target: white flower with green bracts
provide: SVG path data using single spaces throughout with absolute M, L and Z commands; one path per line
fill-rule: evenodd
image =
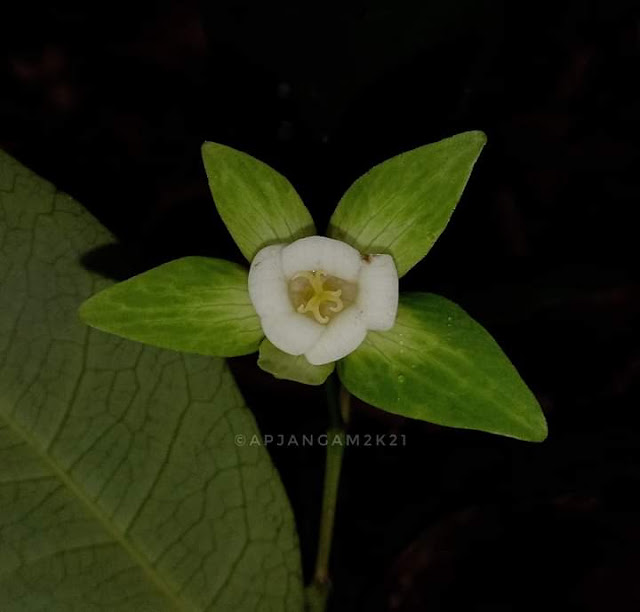
M 203 159 L 217 210 L 251 268 L 219 259 L 187 257 L 166 264 L 98 293 L 81 307 L 81 317 L 94 327 L 139 341 L 171 349 L 227 357 L 259 352 L 258 365 L 274 376 L 313 385 L 322 384 L 335 368 L 342 383 L 354 396 L 387 411 L 448 426 L 476 429 L 532 441 L 543 440 L 547 427 L 537 401 L 491 336 L 459 307 L 444 298 L 428 293 L 398 294 L 398 280 L 425 256 L 448 222 L 487 138 L 480 132 L 468 132 L 396 156 L 371 169 L 346 191 L 329 221 L 328 237 L 318 236 L 311 216 L 289 181 L 257 158 L 217 143 L 204 143 Z
M 327 237 L 313 236 L 298 240 L 288 245 L 274 245 L 263 248 L 252 261 L 249 276 L 249 293 L 267 338 L 275 347 L 291 355 L 303 355 L 311 365 L 323 365 L 337 361 L 355 350 L 364 340 L 368 330 L 386 331 L 392 328 L 396 318 L 398 302 L 398 276 L 392 256 L 384 254 L 362 255 L 350 245 Z

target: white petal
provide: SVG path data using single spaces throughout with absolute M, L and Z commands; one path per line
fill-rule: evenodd
M 364 314 L 364 322 L 367 329 L 384 331 L 392 328 L 396 319 L 398 304 L 398 276 L 394 261 L 390 255 L 379 254 L 369 256 L 363 263 L 358 283 L 358 292 L 357 305 Z
M 350 307 L 332 319 L 319 339 L 311 349 L 305 352 L 305 356 L 312 365 L 320 365 L 335 361 L 347 355 L 356 349 L 366 337 L 367 330 L 363 318 L 363 314 L 355 305 Z
M 279 349 L 292 355 L 299 355 L 304 353 L 316 344 L 325 331 L 325 327 L 307 316 L 292 311 L 291 313 L 279 314 L 268 316 L 261 319 L 262 328 L 267 338 Z
M 254 258 L 251 264 L 248 280 L 248 287 L 251 300 L 258 315 L 262 317 L 285 313 L 293 313 L 294 309 L 289 298 L 288 289 L 288 284 L 283 272 L 281 254 L 285 245 L 272 245 L 261 249 Z
M 290 278 L 296 273 L 301 271 L 324 270 L 328 274 L 352 282 L 357 280 L 361 265 L 361 257 L 358 251 L 344 242 L 321 236 L 312 236 L 298 240 L 284 248 L 282 255 L 283 270 L 286 277 Z

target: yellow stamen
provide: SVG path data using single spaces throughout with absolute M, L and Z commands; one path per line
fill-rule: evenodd
M 313 271 L 304 271 L 296 273 L 291 279 L 292 280 L 303 278 L 308 282 L 314 294 L 304 303 L 299 304 L 296 312 L 303 313 L 311 313 L 317 322 L 324 324 L 328 323 L 330 318 L 320 312 L 320 308 L 326 301 L 334 304 L 328 307 L 329 311 L 336 313 L 344 309 L 344 305 L 340 297 L 342 293 L 341 289 L 333 291 L 324 289 L 324 283 L 328 274 L 322 270 L 315 270 Z

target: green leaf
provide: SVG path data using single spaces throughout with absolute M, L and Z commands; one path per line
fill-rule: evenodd
M 319 366 L 310 364 L 303 355 L 295 356 L 285 353 L 274 346 L 266 337 L 260 345 L 258 367 L 280 379 L 284 379 L 311 385 L 322 385 L 335 368 L 335 362 Z
M 312 217 L 295 190 L 287 179 L 268 165 L 247 154 L 227 146 L 207 141 L 202 148 L 202 156 L 210 187 L 217 209 L 227 228 L 246 259 L 250 262 L 260 249 L 271 244 L 290 242 L 316 233 Z
M 223 360 L 159 350 L 90 329 L 76 318 L 79 303 L 108 282 L 82 269 L 78 261 L 85 252 L 113 239 L 75 202 L 0 152 L 0 288 L 0 610 L 6 612 L 78 611 L 89 612 L 217 612 L 263 610 L 301 612 L 303 607 L 300 562 L 293 517 L 279 479 L 263 447 L 238 444 L 235 437 L 259 434 Z
M 369 332 L 364 344 L 339 363 L 339 375 L 344 385 L 353 395 L 381 409 L 408 417 L 453 427 L 475 429 L 530 441 L 542 441 L 547 435 L 546 422 L 536 399 L 490 334 L 459 307 L 446 299 L 432 294 L 414 293 L 401 295 L 397 321 L 394 327 L 386 332 Z
M 103 331 L 163 348 L 214 356 L 227 357 L 248 354 L 256 351 L 264 334 L 248 293 L 248 273 L 243 267 L 224 260 L 199 257 L 187 257 L 165 264 L 110 287 L 90 298 L 80 307 L 80 316 L 86 323 Z
M 472 130 L 398 155 L 376 166 L 356 181 L 343 196 L 330 220 L 328 236 L 349 243 L 363 253 L 386 253 L 393 256 L 400 276 L 405 274 L 426 255 L 446 226 L 470 176 L 473 167 L 486 141 L 486 136 L 481 132 Z

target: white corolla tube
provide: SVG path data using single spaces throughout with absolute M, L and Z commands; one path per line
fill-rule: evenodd
M 279 349 L 292 355 L 304 355 L 312 365 L 321 365 L 338 360 L 355 350 L 365 338 L 368 330 L 387 330 L 394 326 L 398 304 L 398 277 L 393 257 L 383 254 L 362 254 L 346 243 L 325 237 L 315 236 L 301 239 L 289 245 L 274 245 L 263 248 L 253 260 L 249 274 L 249 293 L 267 338 Z

